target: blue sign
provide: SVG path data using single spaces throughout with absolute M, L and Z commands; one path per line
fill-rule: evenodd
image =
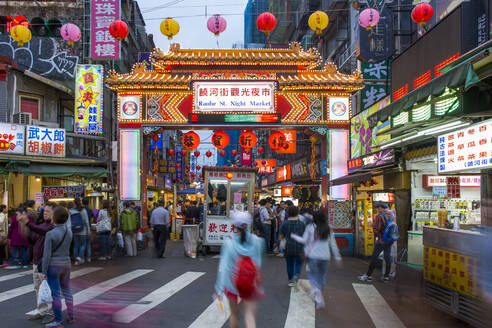
M 180 169 L 176 168 L 176 170 L 175 174 L 176 180 L 181 181 L 183 178 L 183 157 L 181 153 L 182 150 L 184 149 L 182 145 L 177 145 L 176 148 L 175 154 L 176 160 L 176 164 L 180 164 Z

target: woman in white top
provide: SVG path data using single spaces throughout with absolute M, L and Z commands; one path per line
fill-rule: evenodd
M 8 264 L 3 262 L 7 257 L 7 247 L 8 243 L 7 243 L 6 242 L 7 238 L 9 225 L 8 218 L 8 209 L 6 205 L 0 205 L 0 268 L 8 266 Z M 4 245 L 3 245 L 5 242 L 6 244 Z
M 325 284 L 326 270 L 332 254 L 338 262 L 341 258 L 334 236 L 331 232 L 325 215 L 323 211 L 319 211 L 314 214 L 314 222 L 306 226 L 305 232 L 302 237 L 294 234 L 290 235 L 293 239 L 305 245 L 304 250 L 305 254 L 308 259 L 308 268 L 309 266 L 308 277 L 313 288 L 310 295 L 315 299 L 317 309 L 324 307 L 324 299 L 322 294 Z
M 103 208 L 99 211 L 97 219 L 97 225 L 96 227 L 99 238 L 101 242 L 101 257 L 98 258 L 98 260 L 107 260 L 111 259 L 112 252 L 111 245 L 111 232 L 112 228 L 111 221 L 111 208 L 109 200 L 103 200 Z

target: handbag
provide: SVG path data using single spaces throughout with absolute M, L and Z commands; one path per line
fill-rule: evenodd
M 8 244 L 8 240 L 6 236 L 0 236 L 0 246 L 7 246 Z

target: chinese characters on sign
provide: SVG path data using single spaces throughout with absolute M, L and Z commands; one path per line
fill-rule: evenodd
M 101 135 L 103 132 L 103 82 L 104 74 L 102 65 L 78 65 L 76 73 L 75 104 L 75 125 L 74 129 L 75 133 L 86 134 Z
M 275 168 L 276 168 L 276 159 L 256 159 L 255 161 L 255 165 L 258 169 L 258 173 L 260 174 L 267 173 L 273 173 Z
M 26 155 L 57 157 L 65 157 L 65 129 L 41 127 L 35 126 L 27 126 L 26 136 Z
M 206 221 L 206 233 L 205 240 L 212 243 L 219 242 L 221 243 L 233 233 L 236 232 L 236 229 L 229 219 L 214 219 L 208 218 Z
M 112 22 L 120 18 L 120 0 L 91 0 L 91 58 L 96 59 L 120 59 L 120 43 L 116 39 L 112 37 L 109 31 L 109 27 Z
M 358 59 L 362 61 L 372 61 L 376 62 L 384 60 L 390 57 L 393 52 L 393 26 L 392 11 L 386 6 L 380 13 L 380 19 L 377 25 L 375 26 L 369 31 L 363 28 L 360 28 L 360 52 Z
M 348 172 L 350 173 L 365 169 L 370 169 L 378 167 L 387 166 L 385 165 L 395 164 L 396 157 L 394 149 L 387 149 L 389 150 L 384 150 L 371 154 L 358 158 L 347 161 Z
M 80 197 L 84 196 L 85 190 L 84 186 L 49 186 L 42 188 L 42 195 L 45 200 L 52 198 L 67 198 Z
M 255 112 L 260 113 L 271 112 L 275 112 L 275 82 L 195 82 L 194 109 L 197 112 Z
M 276 174 L 276 176 L 277 182 L 286 181 L 291 179 L 291 168 L 290 164 L 285 165 L 277 169 Z
M 452 133 L 445 134 L 438 137 L 438 172 L 441 173 L 464 170 L 475 169 L 482 169 L 492 167 L 492 120 L 488 120 L 457 131 Z
M 447 185 L 447 178 L 452 176 L 447 176 L 443 175 L 439 176 L 435 175 L 423 175 L 423 188 L 446 187 Z M 481 175 L 459 175 L 460 183 L 460 187 L 480 187 Z
M 13 154 L 24 154 L 24 143 L 25 127 L 22 125 L 11 124 L 5 123 L 0 123 L 0 154 L 10 153 Z
M 297 138 L 296 130 L 282 130 L 278 132 L 280 132 L 285 136 L 286 140 L 284 147 L 278 150 L 278 153 L 287 154 L 295 154 L 296 152 L 296 136 Z

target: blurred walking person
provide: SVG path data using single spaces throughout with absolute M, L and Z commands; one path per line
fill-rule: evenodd
M 123 233 L 127 256 L 136 256 L 137 254 L 136 237 L 136 233 L 140 227 L 138 215 L 136 211 L 130 208 L 130 202 L 124 202 L 124 210 L 120 213 L 119 228 Z
M 8 250 L 7 252 L 8 246 L 8 231 L 9 227 L 8 214 L 8 209 L 6 205 L 0 205 L 0 268 L 8 267 L 8 263 L 3 263 L 5 262 L 3 261 L 7 259 Z
M 308 261 L 308 278 L 313 288 L 310 295 L 315 300 L 317 310 L 325 306 L 323 294 L 327 267 L 332 255 L 337 262 L 341 260 L 341 256 L 334 236 L 328 224 L 327 219 L 323 211 L 316 211 L 313 218 L 314 222 L 306 226 L 303 236 L 292 234 L 291 237 L 297 241 L 305 245 L 304 251 Z
M 8 268 L 17 269 L 21 267 L 24 269 L 28 269 L 28 256 L 27 251 L 29 244 L 23 230 L 28 229 L 18 221 L 25 216 L 32 223 L 32 218 L 27 215 L 27 210 L 23 207 L 19 207 L 17 210 L 16 215 L 12 217 L 12 221 L 8 231 L 8 240 L 10 241 L 10 245 L 13 249 L 12 260 L 12 266 L 6 267 Z
M 287 210 L 286 218 L 287 218 L 280 228 L 280 240 L 285 240 L 284 254 L 287 266 L 288 284 L 289 287 L 294 287 L 299 279 L 303 263 L 304 245 L 291 237 L 291 234 L 303 235 L 306 226 L 299 219 L 299 213 L 298 208 L 294 206 L 290 206 Z
M 228 299 L 231 311 L 229 322 L 231 328 L 239 328 L 239 298 L 241 298 L 244 309 L 244 319 L 246 328 L 252 328 L 256 327 L 256 322 L 255 317 L 257 300 L 263 297 L 261 267 L 265 245 L 263 239 L 249 233 L 247 230 L 252 221 L 251 215 L 247 212 L 233 212 L 231 215 L 231 222 L 237 229 L 237 233 L 232 235 L 230 239 L 226 239 L 221 249 L 221 254 L 215 288 L 217 296 L 221 301 L 224 294 Z
M 101 257 L 98 258 L 98 260 L 107 260 L 111 259 L 112 252 L 111 245 L 111 232 L 112 228 L 111 221 L 111 206 L 109 200 L 103 200 L 103 207 L 98 214 L 96 227 L 98 236 L 101 243 Z
M 54 316 L 54 321 L 44 326 L 48 328 L 54 327 L 58 328 L 63 327 L 62 320 L 62 309 L 61 294 L 63 294 L 67 309 L 68 323 L 74 323 L 73 298 L 70 288 L 70 247 L 72 239 L 72 230 L 65 224 L 68 218 L 68 212 L 64 207 L 58 206 L 54 209 L 53 218 L 55 227 L 46 234 L 42 264 L 43 279 L 47 279 L 52 295 L 53 300 L 52 305 Z
M 73 207 L 69 208 L 70 225 L 74 241 L 73 250 L 75 261 L 74 265 L 79 265 L 85 263 L 85 253 L 87 245 L 88 237 L 90 234 L 90 225 L 88 216 L 86 210 L 82 206 L 81 199 L 77 197 L 74 200 Z
M 164 258 L 165 249 L 167 240 L 169 237 L 169 213 L 164 207 L 164 201 L 160 199 L 159 203 L 159 207 L 153 210 L 152 215 L 150 221 L 151 226 L 153 229 L 153 233 L 156 255 L 157 258 Z

